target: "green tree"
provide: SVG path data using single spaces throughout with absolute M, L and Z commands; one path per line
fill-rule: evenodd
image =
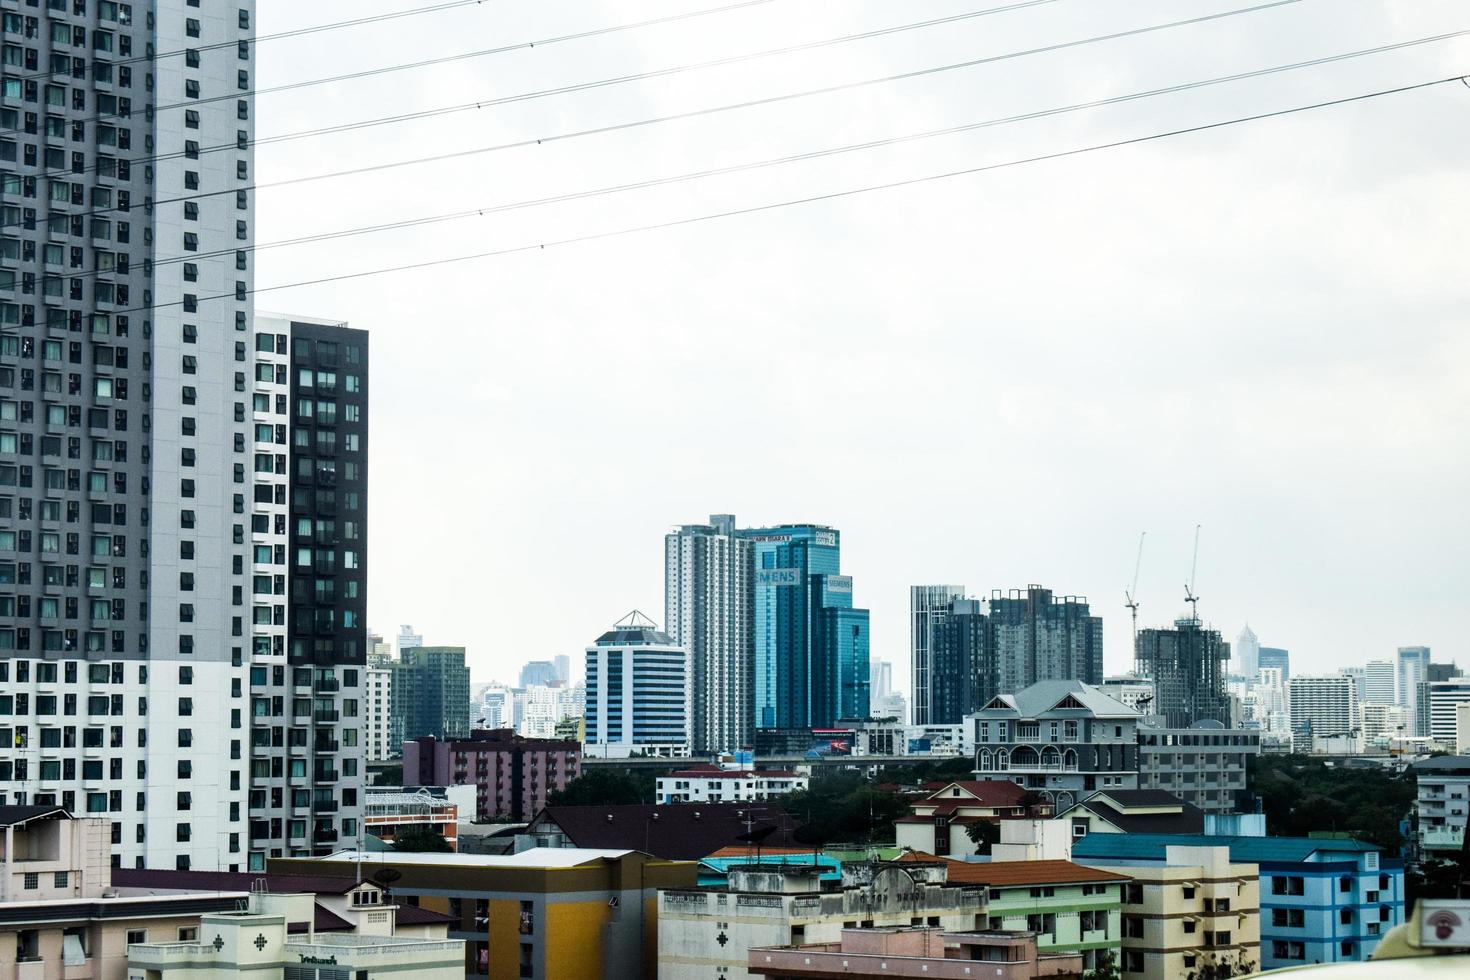
M 454 850 L 441 835 L 429 827 L 414 826 L 395 836 L 392 846 L 395 851 L 408 852 L 448 853 Z
M 402 763 L 386 766 L 375 775 L 372 785 L 379 786 L 403 786 L 403 768 Z
M 653 802 L 655 785 L 653 775 L 645 771 L 599 768 L 586 770 L 563 789 L 550 793 L 546 804 L 553 806 L 595 805 L 623 805 Z
M 1113 951 L 1108 949 L 1099 949 L 1096 955 L 1094 969 L 1083 974 L 1083 980 L 1122 980 L 1117 957 Z

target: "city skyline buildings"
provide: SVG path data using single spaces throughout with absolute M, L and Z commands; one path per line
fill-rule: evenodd
M 607 611 L 640 605 L 658 619 L 659 578 L 645 569 L 617 583 L 577 584 L 575 603 L 554 602 L 539 592 L 558 572 L 551 555 L 578 553 L 592 535 L 610 542 L 603 558 L 626 554 L 672 519 L 703 519 L 704 502 L 717 492 L 722 506 L 771 521 L 791 515 L 833 524 L 874 543 L 872 555 L 849 550 L 845 564 L 864 589 L 863 603 L 872 609 L 875 654 L 893 659 L 900 672 L 899 687 L 907 687 L 906 587 L 918 581 L 958 581 L 972 584 L 1052 582 L 1089 595 L 1104 618 L 1109 654 L 1128 654 L 1121 591 L 1131 573 L 1139 528 L 1149 528 L 1142 578 L 1142 621 L 1164 626 L 1171 618 L 1189 557 L 1189 533 L 1198 519 L 1205 523 L 1200 572 L 1210 613 L 1205 617 L 1231 638 L 1247 616 L 1266 642 L 1292 647 L 1307 671 L 1331 670 L 1339 649 L 1356 658 L 1391 650 L 1397 643 L 1430 643 L 1446 659 L 1465 650 L 1439 614 L 1419 615 L 1433 605 L 1448 606 L 1440 589 L 1463 591 L 1463 575 L 1425 572 L 1429 590 L 1391 579 L 1368 592 L 1303 569 L 1303 557 L 1331 555 L 1353 524 L 1342 516 L 1377 500 L 1419 516 L 1435 512 L 1433 501 L 1464 489 L 1461 464 L 1437 479 L 1400 487 L 1379 474 L 1355 491 L 1364 498 L 1354 507 L 1336 506 L 1321 521 L 1297 521 L 1320 478 L 1335 484 L 1353 481 L 1357 467 L 1325 446 L 1302 454 L 1289 438 L 1295 426 L 1320 424 L 1329 402 L 1294 400 L 1271 376 L 1262 379 L 1261 398 L 1236 428 L 1226 404 L 1205 399 L 1202 392 L 1177 392 L 1168 364 L 1153 313 L 1119 327 L 1134 351 L 1146 357 L 1126 362 L 1140 389 L 1158 397 L 1176 394 L 1191 401 L 1230 460 L 1221 469 L 1238 475 L 1244 495 L 1219 486 L 1187 495 L 1177 485 L 1216 447 L 1202 442 L 1200 456 L 1181 469 L 1155 458 L 1139 459 L 1139 487 L 1120 500 L 1113 483 L 1102 489 L 1114 504 L 1094 510 L 1125 526 L 1112 541 L 1109 531 L 1064 510 L 1066 498 L 1057 491 L 1066 473 L 1055 445 L 1099 463 L 1109 453 L 1115 460 L 1141 437 L 1124 433 L 1113 398 L 1132 404 L 1135 398 L 1095 373 L 1097 359 L 1126 349 L 1112 344 L 1094 348 L 1082 316 L 1060 316 L 1044 302 L 1037 313 L 1066 333 L 1069 346 L 1050 352 L 1066 380 L 1059 385 L 1022 331 L 997 339 L 1001 358 L 971 329 L 972 285 L 947 293 L 942 284 L 956 282 L 945 259 L 931 254 L 952 251 L 950 243 L 925 249 L 922 261 L 903 262 L 926 301 L 936 303 L 933 328 L 942 343 L 960 348 L 936 368 L 953 390 L 924 381 L 934 375 L 914 370 L 898 385 L 885 366 L 918 353 L 884 325 L 889 300 L 881 276 L 853 285 L 863 300 L 849 303 L 829 288 L 819 298 L 797 290 L 804 261 L 819 266 L 824 287 L 836 284 L 828 277 L 839 256 L 830 249 L 779 247 L 766 251 L 736 243 L 742 259 L 755 264 L 776 285 L 756 290 L 760 307 L 786 307 L 757 326 L 741 302 L 725 304 L 741 264 L 706 271 L 720 283 L 718 294 L 699 285 L 706 270 L 691 261 L 728 233 L 722 229 L 596 246 L 582 254 L 533 263 L 530 257 L 463 266 L 475 274 L 460 277 L 452 266 L 442 271 L 290 292 L 278 301 L 367 323 L 368 311 L 391 310 L 390 319 L 407 323 L 415 314 L 414 292 L 432 299 L 440 324 L 456 315 L 454 309 L 475 309 L 475 284 L 487 281 L 511 290 L 557 337 L 558 348 L 576 346 L 580 384 L 554 395 L 552 361 L 538 343 L 523 344 L 491 368 L 492 378 L 479 395 L 406 415 L 382 444 L 397 473 L 381 472 L 384 514 L 399 511 L 405 503 L 423 507 L 434 518 L 426 532 L 385 530 L 375 545 L 390 549 L 388 561 L 373 572 L 379 583 L 373 620 L 392 632 L 398 621 L 418 619 L 468 647 L 477 675 L 513 680 L 516 662 L 532 654 L 541 624 L 554 623 L 546 646 L 575 653 L 604 624 Z M 911 445 L 932 459 L 941 458 L 955 439 L 955 428 L 986 418 L 959 399 L 950 374 L 979 369 L 991 385 L 981 399 L 986 411 L 1003 408 L 1017 425 L 1002 437 L 1001 457 L 1015 475 L 1017 513 L 1004 523 L 1029 527 L 1027 536 L 977 523 L 945 533 L 897 534 L 916 497 L 886 473 L 873 488 L 843 501 L 839 468 L 802 464 L 794 473 L 787 464 L 807 460 L 797 426 L 781 427 L 773 373 L 794 391 L 798 367 L 841 347 L 850 321 L 862 323 L 862 341 L 850 347 L 863 383 L 843 393 L 873 392 L 857 416 L 833 413 L 819 419 L 819 434 L 854 454 L 865 440 L 906 432 Z M 725 370 L 739 378 L 729 389 L 753 393 L 746 406 L 763 422 L 759 427 L 737 422 L 740 413 L 699 421 L 710 429 L 678 427 L 677 437 L 682 445 L 704 437 L 692 463 L 670 479 L 655 478 L 621 453 L 598 454 L 632 432 L 656 431 L 667 412 L 626 402 L 610 406 L 595 381 L 601 371 L 629 376 L 643 370 L 675 387 L 685 405 L 697 405 L 700 392 Z M 676 304 L 622 316 L 638 340 L 615 350 L 584 344 L 588 310 L 575 297 L 547 295 L 557 282 L 578 280 L 568 270 L 587 275 L 624 303 L 647 287 L 643 277 L 667 260 L 694 273 L 676 287 L 682 304 L 714 319 L 720 327 L 686 343 L 664 341 L 683 336 Z M 466 326 L 452 336 L 468 341 L 470 357 L 445 359 L 438 350 L 403 351 L 401 376 L 379 392 L 386 404 L 400 405 L 428 380 L 437 390 L 475 391 L 472 364 L 502 354 L 500 343 Z M 1268 371 L 1272 355 L 1303 350 L 1288 337 L 1315 337 L 1319 328 L 1283 315 L 1289 304 L 1275 307 L 1281 328 L 1249 327 L 1250 343 L 1221 353 L 1201 336 L 1184 341 L 1196 363 L 1211 376 Z M 309 185 L 261 196 L 274 221 L 293 219 L 290 228 L 262 224 L 286 235 L 319 231 L 350 215 L 370 186 L 366 180 Z M 770 228 L 809 244 L 831 222 L 860 233 L 854 249 L 873 243 L 886 257 L 892 208 L 871 196 L 858 204 L 819 209 L 824 221 L 811 221 L 804 210 L 792 209 L 771 219 Z M 408 474 L 433 472 L 437 460 L 455 458 L 450 448 L 463 431 L 462 406 L 505 441 L 509 469 L 528 475 L 523 486 L 497 479 L 506 470 L 497 465 L 462 475 L 439 469 L 430 487 L 409 485 Z M 261 253 L 259 278 L 264 285 L 296 280 L 293 267 L 305 259 L 366 268 L 382 257 L 383 239 L 343 240 L 339 254 L 326 247 Z M 1376 343 L 1354 328 L 1346 356 L 1369 372 L 1428 369 L 1437 388 L 1442 380 L 1442 366 L 1458 362 L 1433 354 L 1454 341 L 1426 324 L 1403 360 L 1387 362 L 1361 349 Z M 272 71 L 271 81 L 291 81 L 310 52 L 342 72 L 375 63 L 353 45 L 317 51 L 311 37 L 260 45 L 261 73 Z M 262 163 L 308 173 L 321 169 L 321 155 L 344 147 L 365 157 L 383 151 L 368 138 L 385 130 L 367 130 L 359 137 L 346 134 L 331 141 L 306 140 L 273 149 L 261 146 Z M 748 330 L 759 334 L 769 350 L 777 350 L 781 339 L 800 334 L 805 324 L 822 340 L 800 348 L 802 356 L 777 366 L 729 365 L 724 352 Z M 1367 217 L 1383 173 L 1407 165 L 1419 179 L 1436 180 L 1440 170 L 1428 162 L 1444 158 L 1429 153 L 1391 162 L 1367 153 L 1346 163 L 1370 193 L 1353 201 L 1353 210 Z M 422 44 L 432 24 L 440 30 L 482 20 L 465 12 L 387 27 L 368 25 L 350 35 L 380 45 L 385 63 L 399 44 Z M 288 28 L 354 15 L 352 7 L 326 0 L 330 5 L 276 5 L 260 12 L 271 27 Z M 1385 533 L 1374 527 L 1369 535 L 1372 554 L 1357 559 L 1398 574 L 1418 567 L 1420 546 L 1404 536 L 1385 549 Z M 282 130 L 312 128 L 353 114 L 345 101 L 330 115 L 307 98 L 277 97 L 269 107 L 283 114 Z M 604 466 L 634 491 L 616 503 L 584 500 L 571 490 L 579 474 Z M 550 35 L 537 32 L 551 21 L 574 28 L 591 16 L 570 10 L 518 10 L 504 28 L 526 38 Z M 398 77 L 399 86 L 380 85 L 391 107 L 437 104 L 438 91 L 426 83 L 438 73 Z M 485 542 L 503 534 L 494 560 L 472 569 L 464 556 L 429 546 L 434 534 Z M 1145 407 L 1134 415 L 1154 445 L 1184 444 L 1185 436 Z M 1445 15 L 1414 12 L 1398 14 L 1391 27 L 1407 36 L 1436 33 L 1435 19 L 1453 20 L 1457 10 Z M 1203 188 L 1180 168 L 1163 170 L 1171 195 L 1187 184 L 1190 197 L 1201 194 L 1220 204 L 1228 181 Z M 491 62 L 547 59 L 572 78 L 594 77 L 590 67 L 568 64 L 570 48 L 539 50 L 533 55 L 517 55 Z M 729 38 L 705 38 L 677 26 L 668 28 L 669 38 L 706 40 L 723 50 L 742 51 L 750 37 L 734 23 Z M 429 172 L 425 185 L 455 182 L 463 175 L 475 187 L 478 168 L 446 164 Z M 1177 144 L 1152 149 L 1164 161 L 1224 169 L 1225 153 L 1206 166 Z M 432 213 L 441 202 L 418 186 L 396 204 L 409 213 Z M 1226 151 L 1257 157 L 1246 126 L 1220 135 Z M 1376 418 L 1365 405 L 1397 397 L 1403 379 L 1374 383 L 1362 411 L 1365 420 Z M 1113 179 L 1122 179 L 1143 195 L 1155 190 L 1137 168 L 1111 168 L 1098 161 Z M 1028 16 L 981 19 L 959 36 L 978 35 L 975 43 L 992 43 L 977 26 L 1003 22 L 1007 31 L 1031 23 Z M 984 453 L 954 460 L 972 487 L 990 467 Z M 450 589 L 430 587 L 422 570 L 446 561 L 459 584 Z M 546 528 L 555 546 L 521 528 L 506 532 L 498 515 L 524 515 L 528 526 Z M 850 14 L 858 29 L 887 20 L 889 11 L 869 5 Z M 566 99 L 579 124 L 591 125 L 608 110 L 601 102 L 584 108 Z M 1348 386 L 1345 370 L 1313 380 L 1336 398 Z M 956 486 L 941 491 L 945 511 L 958 514 L 965 509 Z M 460 517 L 488 487 L 495 504 L 485 513 Z M 1158 321 L 1179 322 L 1182 297 L 1155 297 L 1170 310 Z M 1375 11 L 1352 31 L 1366 36 L 1389 23 Z M 639 58 L 645 53 L 614 44 L 598 52 L 602 63 L 624 54 Z M 1007 294 L 1035 294 L 1024 271 L 1005 286 Z M 548 195 L 559 189 L 549 173 L 525 175 Z M 1272 193 L 1289 191 L 1297 181 L 1288 173 L 1271 177 Z M 1298 34 L 1283 36 L 1282 43 L 1309 48 L 1321 42 Z M 506 644 L 522 652 L 504 653 L 490 643 L 507 629 L 514 635 Z M 806 15 L 804 29 L 823 37 L 830 25 Z M 1274 255 L 1285 242 L 1261 231 L 1261 246 Z M 1209 274 L 1182 268 L 1174 270 L 1205 288 Z M 779 127 L 787 143 L 822 144 L 818 130 L 799 141 Z M 427 125 L 414 133 L 426 141 L 451 134 Z M 1416 129 L 1381 103 L 1384 122 Z M 524 402 L 528 414 L 503 411 L 500 400 Z M 1125 250 L 1155 237 L 1123 233 Z M 492 583 L 482 592 L 465 587 L 477 577 L 488 574 Z M 541 136 L 533 116 L 519 121 L 528 136 Z M 1372 611 L 1351 631 L 1344 624 L 1364 608 Z M 1288 215 L 1294 235 L 1306 234 L 1310 226 Z M 494 77 L 465 75 L 468 81 L 496 88 Z M 1054 94 L 1015 95 L 1045 106 Z M 1283 9 L 1293 18 L 1308 18 L 1304 4 Z M 1355 317 L 1360 306 L 1343 302 L 1342 316 Z M 988 178 L 978 179 L 974 196 L 984 199 Z M 339 184 L 343 201 L 320 200 Z M 1046 168 L 1013 170 L 1018 181 Z M 1102 430 L 1078 425 L 1079 420 L 1096 417 Z M 1208 53 L 1213 62 L 1227 60 L 1224 47 Z M 1168 73 L 1157 62 L 1144 58 L 1148 70 Z M 882 222 L 868 226 L 863 215 L 882 214 Z M 875 342 L 879 358 L 858 354 Z M 1463 523 L 1454 523 L 1450 533 L 1463 540 Z M 1459 138 L 1435 136 L 1432 143 L 1459 143 Z M 707 93 L 696 87 L 687 96 L 697 102 Z M 1239 319 L 1218 309 L 1210 314 L 1227 321 Z M 1141 42 L 1118 42 L 1140 55 Z M 1077 554 L 1075 566 L 1061 563 L 1069 551 Z M 722 152 L 710 146 L 713 159 L 748 149 Z M 436 238 L 448 254 L 459 246 Z M 1383 248 L 1384 239 L 1353 252 Z M 1170 542 L 1170 522 L 1183 530 Z M 1344 139 L 1362 140 L 1343 125 Z M 946 102 L 946 112 L 970 111 Z M 780 488 L 766 477 L 781 472 Z M 434 234 L 450 234 L 456 229 L 443 225 Z M 1099 276 L 1097 284 L 1106 289 L 1111 277 Z M 1309 198 L 1321 199 L 1320 189 L 1309 188 Z M 1021 235 L 1028 243 L 1049 237 Z M 803 402 L 804 414 L 821 411 Z M 654 51 L 654 61 L 674 52 Z M 462 520 L 470 523 L 467 531 L 454 527 Z M 1373 440 L 1384 435 L 1374 422 Z M 1109 671 L 1127 666 L 1120 658 Z M 1271 413 L 1287 423 L 1267 421 Z M 1034 217 L 1023 219 L 1035 231 Z M 605 263 L 618 272 L 597 269 Z

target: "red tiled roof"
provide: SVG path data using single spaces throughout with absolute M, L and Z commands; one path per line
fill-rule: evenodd
M 1017 806 L 1028 791 L 1024 788 L 1007 780 L 967 780 L 945 783 L 935 794 L 931 794 L 929 799 L 934 801 L 936 794 L 953 786 L 968 794 L 984 805 L 993 806 Z M 962 802 L 967 798 L 947 796 L 942 799 Z
M 954 861 L 922 852 L 906 852 L 898 860 L 912 862 L 931 862 L 943 860 L 947 863 L 949 882 L 972 884 L 986 884 L 993 887 L 1004 886 L 1071 884 L 1130 880 L 1128 876 L 1088 867 L 1064 860 L 981 862 Z

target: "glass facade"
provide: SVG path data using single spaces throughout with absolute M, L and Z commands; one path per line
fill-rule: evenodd
M 817 525 L 786 525 L 741 531 L 754 547 L 754 711 L 756 728 L 793 728 L 830 725 L 843 717 L 865 717 L 868 709 L 869 655 L 867 610 L 852 608 L 852 578 L 840 574 L 840 531 Z

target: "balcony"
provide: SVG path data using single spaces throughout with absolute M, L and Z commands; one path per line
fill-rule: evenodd
M 339 803 L 333 799 L 319 799 L 312 802 L 311 808 L 313 812 L 320 813 L 326 813 L 337 812 L 339 809 Z
M 340 744 L 338 740 L 334 739 L 318 739 L 314 744 L 314 751 L 318 753 L 335 753 L 340 751 Z
M 340 688 L 340 681 L 336 678 L 325 678 L 319 677 L 314 680 L 313 687 L 314 691 L 326 693 L 337 692 Z
M 327 844 L 337 842 L 339 836 L 337 830 L 319 829 L 313 832 L 312 838 L 315 843 L 320 844 Z
M 335 783 L 339 781 L 339 773 L 335 770 L 316 770 L 313 774 L 313 780 L 317 783 Z
M 44 980 L 45 972 L 45 963 L 39 958 L 20 958 L 16 964 L 16 980 Z
M 316 722 L 338 722 L 341 713 L 336 709 L 316 709 L 313 713 L 313 717 Z

